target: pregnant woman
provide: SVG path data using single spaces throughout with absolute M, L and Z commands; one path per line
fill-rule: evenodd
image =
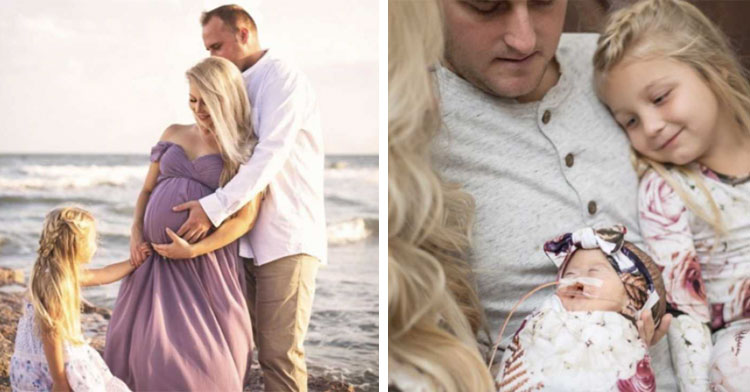
M 238 254 L 238 238 L 253 226 L 260 199 L 250 202 L 222 225 L 198 243 L 189 244 L 173 234 L 187 218 L 187 212 L 172 212 L 172 206 L 208 195 L 235 175 L 240 165 L 248 159 L 255 142 L 249 119 L 250 109 L 240 73 L 230 61 L 211 56 L 186 72 L 190 87 L 190 106 L 196 121 L 194 125 L 171 125 L 151 151 L 151 165 L 136 206 L 131 241 L 133 259 L 145 263 L 122 283 L 109 326 L 104 357 L 113 374 L 125 381 L 134 390 L 161 390 L 240 391 L 242 387 L 252 346 L 251 326 L 241 283 L 245 281 Z M 137 250 L 142 242 L 157 244 L 173 243 L 170 259 L 155 252 L 144 260 Z

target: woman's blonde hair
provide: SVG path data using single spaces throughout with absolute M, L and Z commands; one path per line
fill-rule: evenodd
M 30 282 L 30 296 L 36 319 L 40 323 L 41 331 L 74 344 L 83 344 L 80 328 L 80 301 L 79 268 L 80 264 L 89 262 L 96 248 L 94 237 L 95 233 L 95 220 L 89 212 L 77 207 L 61 207 L 53 210 L 47 214 L 39 242 L 38 255 L 32 271 Z
M 421 370 L 439 389 L 447 391 L 494 391 L 491 377 L 478 351 L 476 335 L 482 324 L 482 313 L 466 259 L 474 199 L 457 187 L 442 182 L 431 167 L 430 142 L 441 125 L 434 75 L 427 68 L 437 65 L 443 50 L 442 17 L 437 0 L 389 0 L 389 94 L 388 98 L 389 134 L 389 261 L 388 265 L 389 363 L 403 364 Z
M 251 122 L 251 110 L 241 73 L 231 61 L 218 57 L 208 57 L 197 64 L 187 71 L 186 75 L 189 81 L 199 92 L 211 117 L 213 123 L 212 127 L 223 159 L 224 165 L 220 178 L 219 185 L 223 186 L 237 173 L 239 166 L 248 160 L 257 141 L 253 132 Z
M 705 81 L 720 103 L 729 109 L 745 132 L 750 132 L 750 87 L 746 73 L 733 52 L 725 35 L 695 6 L 683 0 L 644 0 L 613 13 L 610 17 L 599 40 L 594 59 L 595 79 L 599 85 L 608 72 L 626 56 L 639 59 L 668 58 L 691 66 Z M 693 180 L 710 203 L 710 214 L 698 205 L 669 173 L 663 164 L 651 160 L 632 150 L 633 164 L 640 177 L 651 167 L 667 181 L 691 211 L 712 225 L 718 234 L 725 232 L 721 221 L 718 207 L 708 191 L 699 173 L 684 166 L 674 167 Z

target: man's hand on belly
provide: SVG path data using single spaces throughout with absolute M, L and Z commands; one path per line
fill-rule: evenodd
M 189 201 L 176 206 L 171 209 L 175 212 L 189 210 L 189 216 L 188 218 L 177 231 L 177 235 L 190 243 L 194 243 L 205 237 L 212 225 L 208 217 L 200 204 L 196 199 L 192 201 Z

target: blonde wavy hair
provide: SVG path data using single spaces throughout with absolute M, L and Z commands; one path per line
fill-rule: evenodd
M 88 263 L 96 249 L 94 217 L 88 212 L 78 207 L 62 207 L 50 211 L 45 219 L 39 243 L 38 256 L 32 270 L 30 282 L 31 303 L 34 309 L 36 320 L 40 323 L 41 331 L 74 344 L 84 344 L 80 329 L 80 312 L 81 306 L 79 276 L 79 266 Z
M 627 56 L 639 59 L 668 58 L 691 66 L 704 80 L 722 104 L 729 108 L 743 129 L 750 133 L 750 87 L 746 73 L 733 52 L 725 35 L 695 6 L 683 0 L 644 0 L 613 13 L 609 18 L 599 39 L 594 58 L 595 79 L 599 87 L 609 71 Z M 718 207 L 707 188 L 699 173 L 685 166 L 665 165 L 646 158 L 631 148 L 633 166 L 641 177 L 650 168 L 656 171 L 675 191 L 691 211 L 714 227 L 717 236 L 725 232 Z M 666 167 L 673 167 L 694 181 L 709 202 L 710 212 L 700 207 L 669 172 Z
M 476 335 L 483 323 L 482 313 L 466 257 L 469 241 L 469 233 L 474 207 L 472 198 L 457 187 L 442 182 L 431 167 L 430 144 L 441 123 L 434 77 L 427 68 L 438 64 L 443 51 L 442 16 L 437 0 L 389 0 L 389 101 L 388 113 L 389 139 L 389 201 L 388 270 L 389 364 L 403 364 L 420 370 L 442 391 L 489 391 L 494 389 L 490 374 L 478 351 Z
M 231 61 L 218 57 L 208 57 L 197 64 L 187 71 L 186 75 L 191 85 L 197 89 L 205 103 L 213 123 L 212 130 L 216 138 L 224 164 L 218 185 L 223 186 L 236 174 L 240 166 L 248 160 L 257 141 L 252 129 L 251 120 L 251 110 L 242 76 L 238 69 Z

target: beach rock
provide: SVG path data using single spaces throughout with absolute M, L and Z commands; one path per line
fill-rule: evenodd
M 4 293 L 0 292 L 0 391 L 10 390 L 10 378 L 9 369 L 10 359 L 13 352 L 14 346 L 16 327 L 22 311 L 22 294 L 18 293 Z
M 101 315 L 104 319 L 109 320 L 111 317 L 111 312 L 109 309 L 97 306 L 82 298 L 82 309 L 83 313 L 93 313 Z
M 22 316 L 23 302 L 23 292 L 10 293 L 0 292 L 0 391 L 10 391 L 9 365 L 14 347 L 15 336 L 18 320 Z M 85 337 L 90 340 L 90 345 L 101 354 L 104 350 L 108 323 L 111 316 L 111 310 L 99 307 L 84 301 L 83 310 L 81 317 L 82 331 Z M 311 374 L 308 383 L 310 392 L 351 392 L 357 390 L 352 386 L 336 380 L 332 380 Z M 254 363 L 251 368 L 251 376 L 249 381 L 245 386 L 244 391 L 256 391 L 263 390 L 263 383 L 261 371 L 257 363 Z
M 309 375 L 308 382 L 308 388 L 310 392 L 353 392 L 357 390 L 353 386 L 336 380 L 330 380 L 324 377 L 320 377 L 315 375 Z M 262 373 L 259 366 L 256 361 L 251 367 L 251 374 L 249 382 L 247 382 L 243 390 L 245 392 L 250 392 L 263 391 L 264 387 Z

